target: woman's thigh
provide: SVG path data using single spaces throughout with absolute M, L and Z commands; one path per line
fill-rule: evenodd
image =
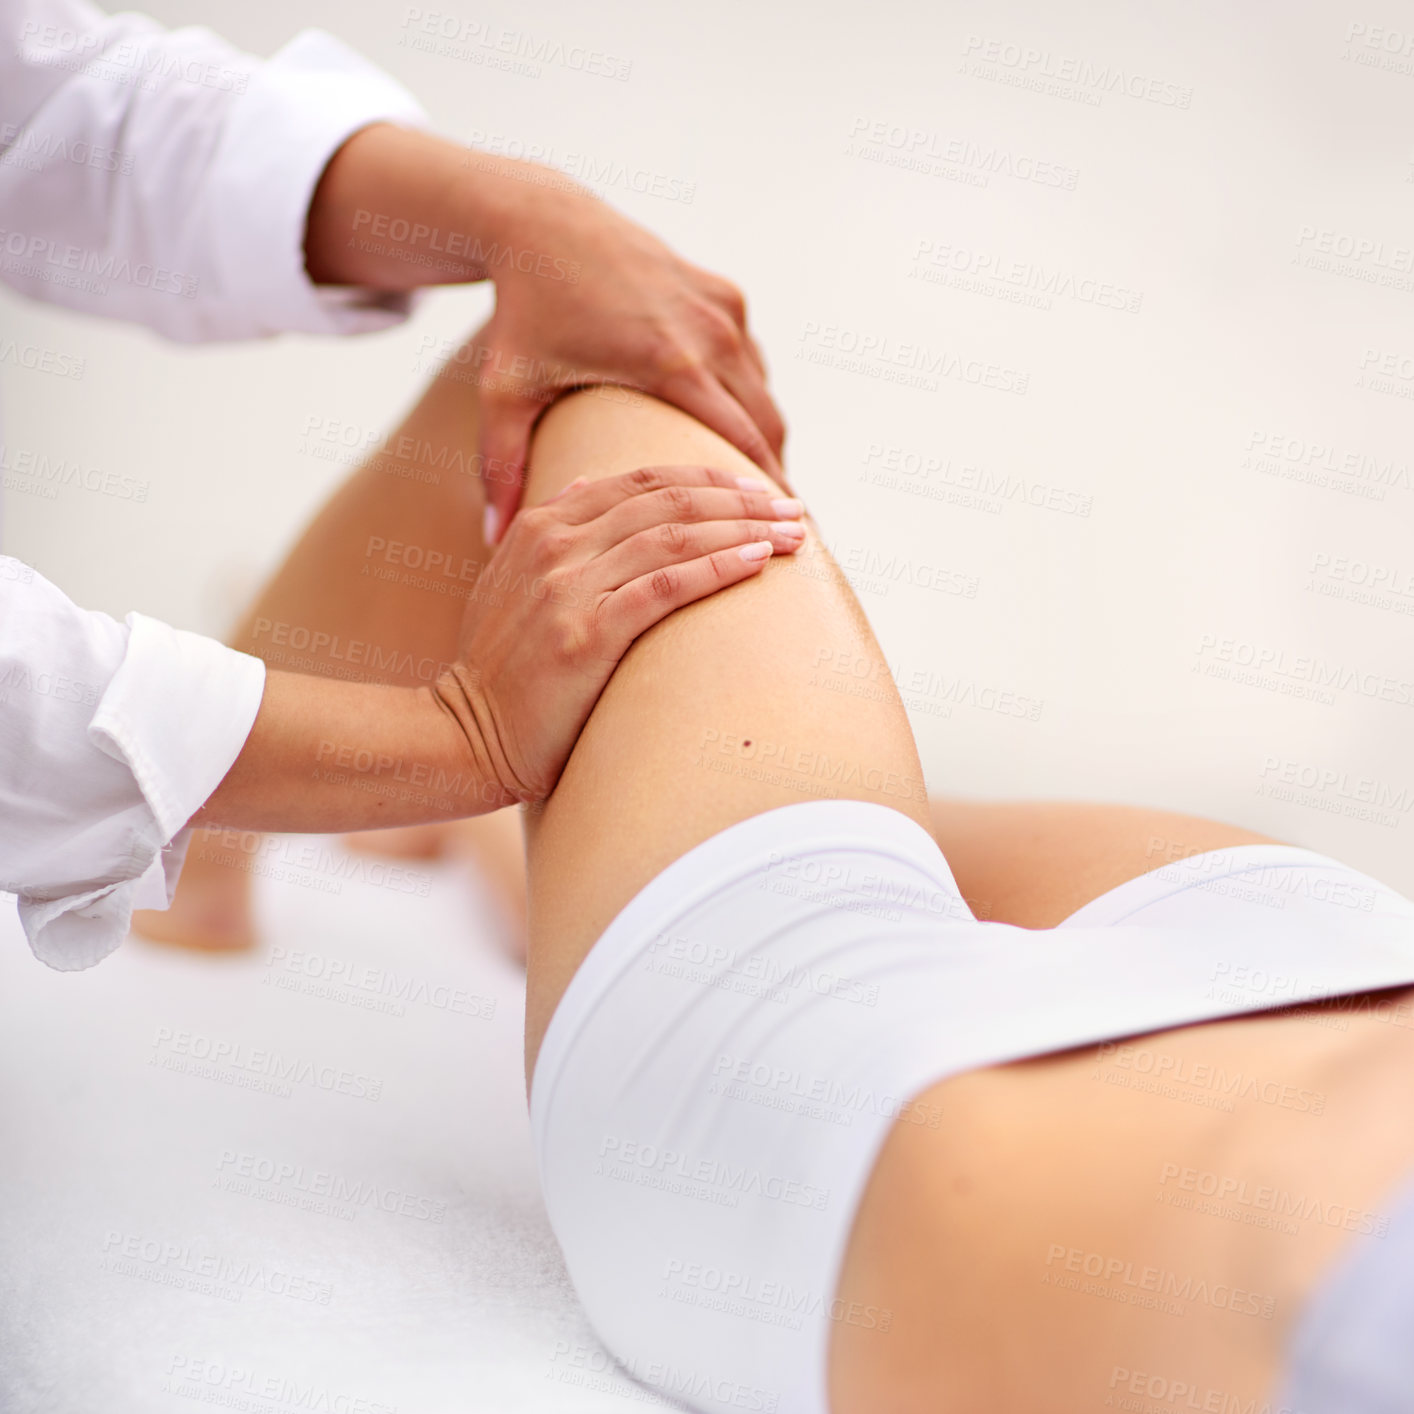
M 1058 802 L 987 802 L 933 798 L 931 830 L 946 858 L 964 898 L 977 917 L 1035 929 L 1055 926 L 1089 902 L 1130 879 L 1193 855 L 1233 846 L 1275 843 L 1270 837 L 1227 824 L 1181 814 L 1113 804 Z
M 857 799 L 894 807 L 927 829 L 929 809 L 913 737 L 875 638 L 847 585 L 811 526 L 805 545 L 793 558 L 777 560 L 751 580 L 676 613 L 638 640 L 619 666 L 583 731 L 553 796 L 529 817 L 530 945 L 526 1051 L 532 1068 L 541 1036 L 566 985 L 607 924 L 634 895 L 675 859 L 730 825 L 780 806 L 821 799 Z M 576 476 L 605 477 L 652 465 L 707 464 L 746 476 L 765 478 L 741 453 L 683 413 L 649 398 L 580 393 L 557 404 L 544 418 L 533 442 L 527 501 L 543 501 Z M 869 698 L 831 694 L 817 686 L 823 663 L 848 663 L 881 685 Z

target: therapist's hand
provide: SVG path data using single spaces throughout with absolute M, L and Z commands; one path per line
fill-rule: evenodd
M 764 363 L 747 329 L 744 299 L 734 285 L 679 258 L 659 240 L 590 195 L 529 186 L 506 217 L 506 239 L 513 248 L 547 254 L 564 266 L 527 261 L 525 272 L 510 262 L 496 275 L 497 310 L 476 341 L 489 374 L 480 399 L 484 466 L 501 472 L 488 486 L 490 502 L 502 518 L 515 511 L 533 423 L 556 393 L 573 384 L 611 382 L 641 389 L 690 413 L 779 479 L 784 425 L 767 389 Z
M 434 689 L 443 706 L 462 725 L 483 777 L 497 781 L 508 803 L 541 801 L 552 790 L 589 715 L 620 659 L 635 639 L 676 609 L 757 574 L 772 554 L 792 554 L 805 540 L 799 501 L 773 497 L 765 484 L 704 467 L 645 468 L 602 481 L 573 483 L 549 502 L 516 515 L 474 587 L 464 618 L 457 664 L 442 674 Z
M 555 395 L 568 387 L 599 382 L 633 386 L 688 411 L 778 479 L 785 426 L 767 389 L 764 364 L 747 328 L 744 300 L 734 285 L 677 257 L 667 246 L 557 171 L 463 148 L 435 137 L 382 124 L 358 132 L 334 155 L 313 197 L 306 234 L 306 265 L 315 281 L 390 290 L 489 278 L 497 285 L 497 308 L 481 339 L 481 457 L 496 533 L 518 506 L 532 424 Z
M 263 831 L 349 831 L 434 822 L 484 813 L 507 804 L 542 800 L 553 788 L 598 697 L 633 640 L 676 609 L 757 574 L 772 554 L 792 553 L 805 539 L 800 502 L 777 497 L 755 479 L 745 488 L 729 473 L 697 467 L 652 468 L 589 484 L 573 483 L 549 503 L 517 515 L 477 581 L 465 612 L 457 661 L 430 686 L 405 687 L 270 670 L 256 722 L 237 760 L 192 822 Z

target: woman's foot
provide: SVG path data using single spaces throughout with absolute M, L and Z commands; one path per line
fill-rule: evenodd
M 256 943 L 251 892 L 251 852 L 220 843 L 228 831 L 198 828 L 194 833 L 172 903 L 167 910 L 138 910 L 133 913 L 131 931 L 149 941 L 215 952 L 229 952 L 250 949 Z

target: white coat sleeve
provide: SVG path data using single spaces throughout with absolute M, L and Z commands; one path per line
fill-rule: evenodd
M 266 671 L 262 661 L 134 612 L 121 624 L 104 614 L 79 608 L 43 577 L 16 559 L 0 556 L 0 889 L 17 895 L 20 918 L 35 956 L 60 971 L 87 968 L 112 952 L 125 936 L 134 907 L 166 908 L 174 891 L 191 833 L 186 823 L 223 779 L 248 737 L 262 699 Z
M 305 30 L 266 62 L 240 52 L 205 28 L 166 30 L 139 14 L 106 15 L 86 0 L 0 0 L 0 280 L 27 295 L 84 312 L 142 323 L 177 340 L 239 339 L 281 332 L 352 333 L 387 327 L 408 312 L 406 296 L 315 287 L 304 271 L 303 242 L 309 202 L 326 164 L 348 136 L 378 120 L 421 127 L 426 115 L 404 88 L 327 33 Z

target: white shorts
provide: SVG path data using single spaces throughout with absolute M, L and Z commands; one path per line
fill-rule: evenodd
M 1414 984 L 1414 905 L 1365 875 L 1317 854 L 1285 846 L 1244 846 L 1202 854 L 1137 877 L 1086 906 L 1055 930 L 1031 930 L 973 919 L 933 838 L 896 810 L 856 801 L 827 801 L 788 806 L 732 826 L 673 863 L 626 906 L 593 948 L 564 994 L 546 1034 L 532 1083 L 531 1117 L 548 1211 L 580 1297 L 599 1335 L 633 1377 L 701 1411 L 825 1414 L 828 1338 L 835 1323 L 883 1324 L 885 1311 L 839 1308 L 835 1287 L 857 1205 L 883 1141 L 895 1121 L 939 1128 L 945 1120 L 918 1096 L 947 1075 L 1085 1044 L 1325 997 Z

